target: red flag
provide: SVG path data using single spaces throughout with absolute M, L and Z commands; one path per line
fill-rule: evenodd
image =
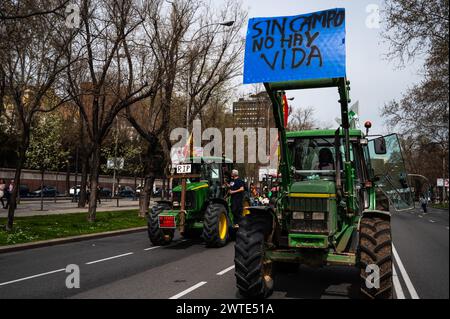
M 289 110 L 287 98 L 286 94 L 284 94 L 283 97 L 283 106 L 284 122 L 284 126 L 287 127 L 288 123 Z

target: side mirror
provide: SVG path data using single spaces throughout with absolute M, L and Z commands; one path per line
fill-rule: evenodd
M 385 141 L 384 137 L 381 137 L 374 140 L 374 150 L 376 154 L 381 155 L 387 154 L 386 142 Z

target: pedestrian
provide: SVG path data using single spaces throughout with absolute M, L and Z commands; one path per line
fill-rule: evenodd
M 3 209 L 6 209 L 5 202 L 4 204 L 4 199 L 6 199 L 6 183 L 4 179 L 0 179 L 0 198 L 1 204 Z
M 90 188 L 87 184 L 86 189 L 86 199 L 89 203 L 90 197 Z
M 243 203 L 245 188 L 244 182 L 239 178 L 238 170 L 232 170 L 231 177 L 232 179 L 229 185 L 230 189 L 229 193 L 231 197 L 231 208 L 234 219 L 234 228 L 238 228 L 240 219 L 243 209 Z
M 14 180 L 12 179 L 9 184 L 6 188 L 5 193 L 5 195 L 7 202 L 4 208 L 7 209 L 11 204 L 11 198 L 14 188 Z
M 101 205 L 101 196 L 103 188 L 104 187 L 100 187 L 98 184 L 97 189 L 97 199 L 99 204 Z
M 426 197 L 424 196 L 422 196 L 420 200 L 421 206 L 424 213 L 427 213 L 427 209 L 428 201 Z

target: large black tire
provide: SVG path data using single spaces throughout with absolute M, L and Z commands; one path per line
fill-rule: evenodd
M 265 251 L 265 239 L 271 231 L 271 219 L 267 216 L 250 215 L 243 218 L 237 233 L 235 247 L 235 274 L 237 287 L 241 295 L 245 298 L 267 298 L 273 291 L 272 266 L 270 261 L 266 261 L 264 257 Z
M 222 204 L 216 203 L 211 203 L 207 208 L 205 213 L 204 220 L 203 231 L 202 236 L 205 241 L 207 247 L 216 247 L 214 248 L 222 247 L 226 245 L 229 238 L 229 230 L 230 226 L 226 208 Z
M 360 223 L 358 257 L 360 266 L 361 294 L 363 298 L 374 299 L 393 299 L 392 266 L 392 245 L 391 228 L 389 219 L 373 216 L 363 216 Z M 377 265 L 380 271 L 379 278 L 379 288 L 368 288 L 365 281 L 372 272 L 366 272 L 367 265 Z
M 150 240 L 153 245 L 158 246 L 162 246 L 170 244 L 174 236 L 174 230 L 170 229 L 159 229 L 159 214 L 164 210 L 170 209 L 169 205 L 163 204 L 158 204 L 152 208 L 148 217 L 148 235 Z

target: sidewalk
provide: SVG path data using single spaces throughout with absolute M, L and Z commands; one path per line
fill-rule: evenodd
M 78 208 L 77 203 L 70 200 L 57 201 L 56 204 L 52 199 L 44 200 L 44 210 L 40 211 L 40 201 L 22 201 L 18 206 L 15 212 L 16 217 L 48 215 L 61 214 L 76 213 L 87 212 L 89 208 Z M 102 200 L 101 204 L 97 204 L 97 212 L 114 211 L 120 211 L 134 209 L 139 209 L 139 201 L 126 198 L 119 200 L 119 207 L 117 207 L 117 200 L 113 199 L 108 201 Z M 7 217 L 7 209 L 2 209 L 0 205 L 0 217 Z M 153 200 L 150 205 L 150 208 L 153 204 Z

